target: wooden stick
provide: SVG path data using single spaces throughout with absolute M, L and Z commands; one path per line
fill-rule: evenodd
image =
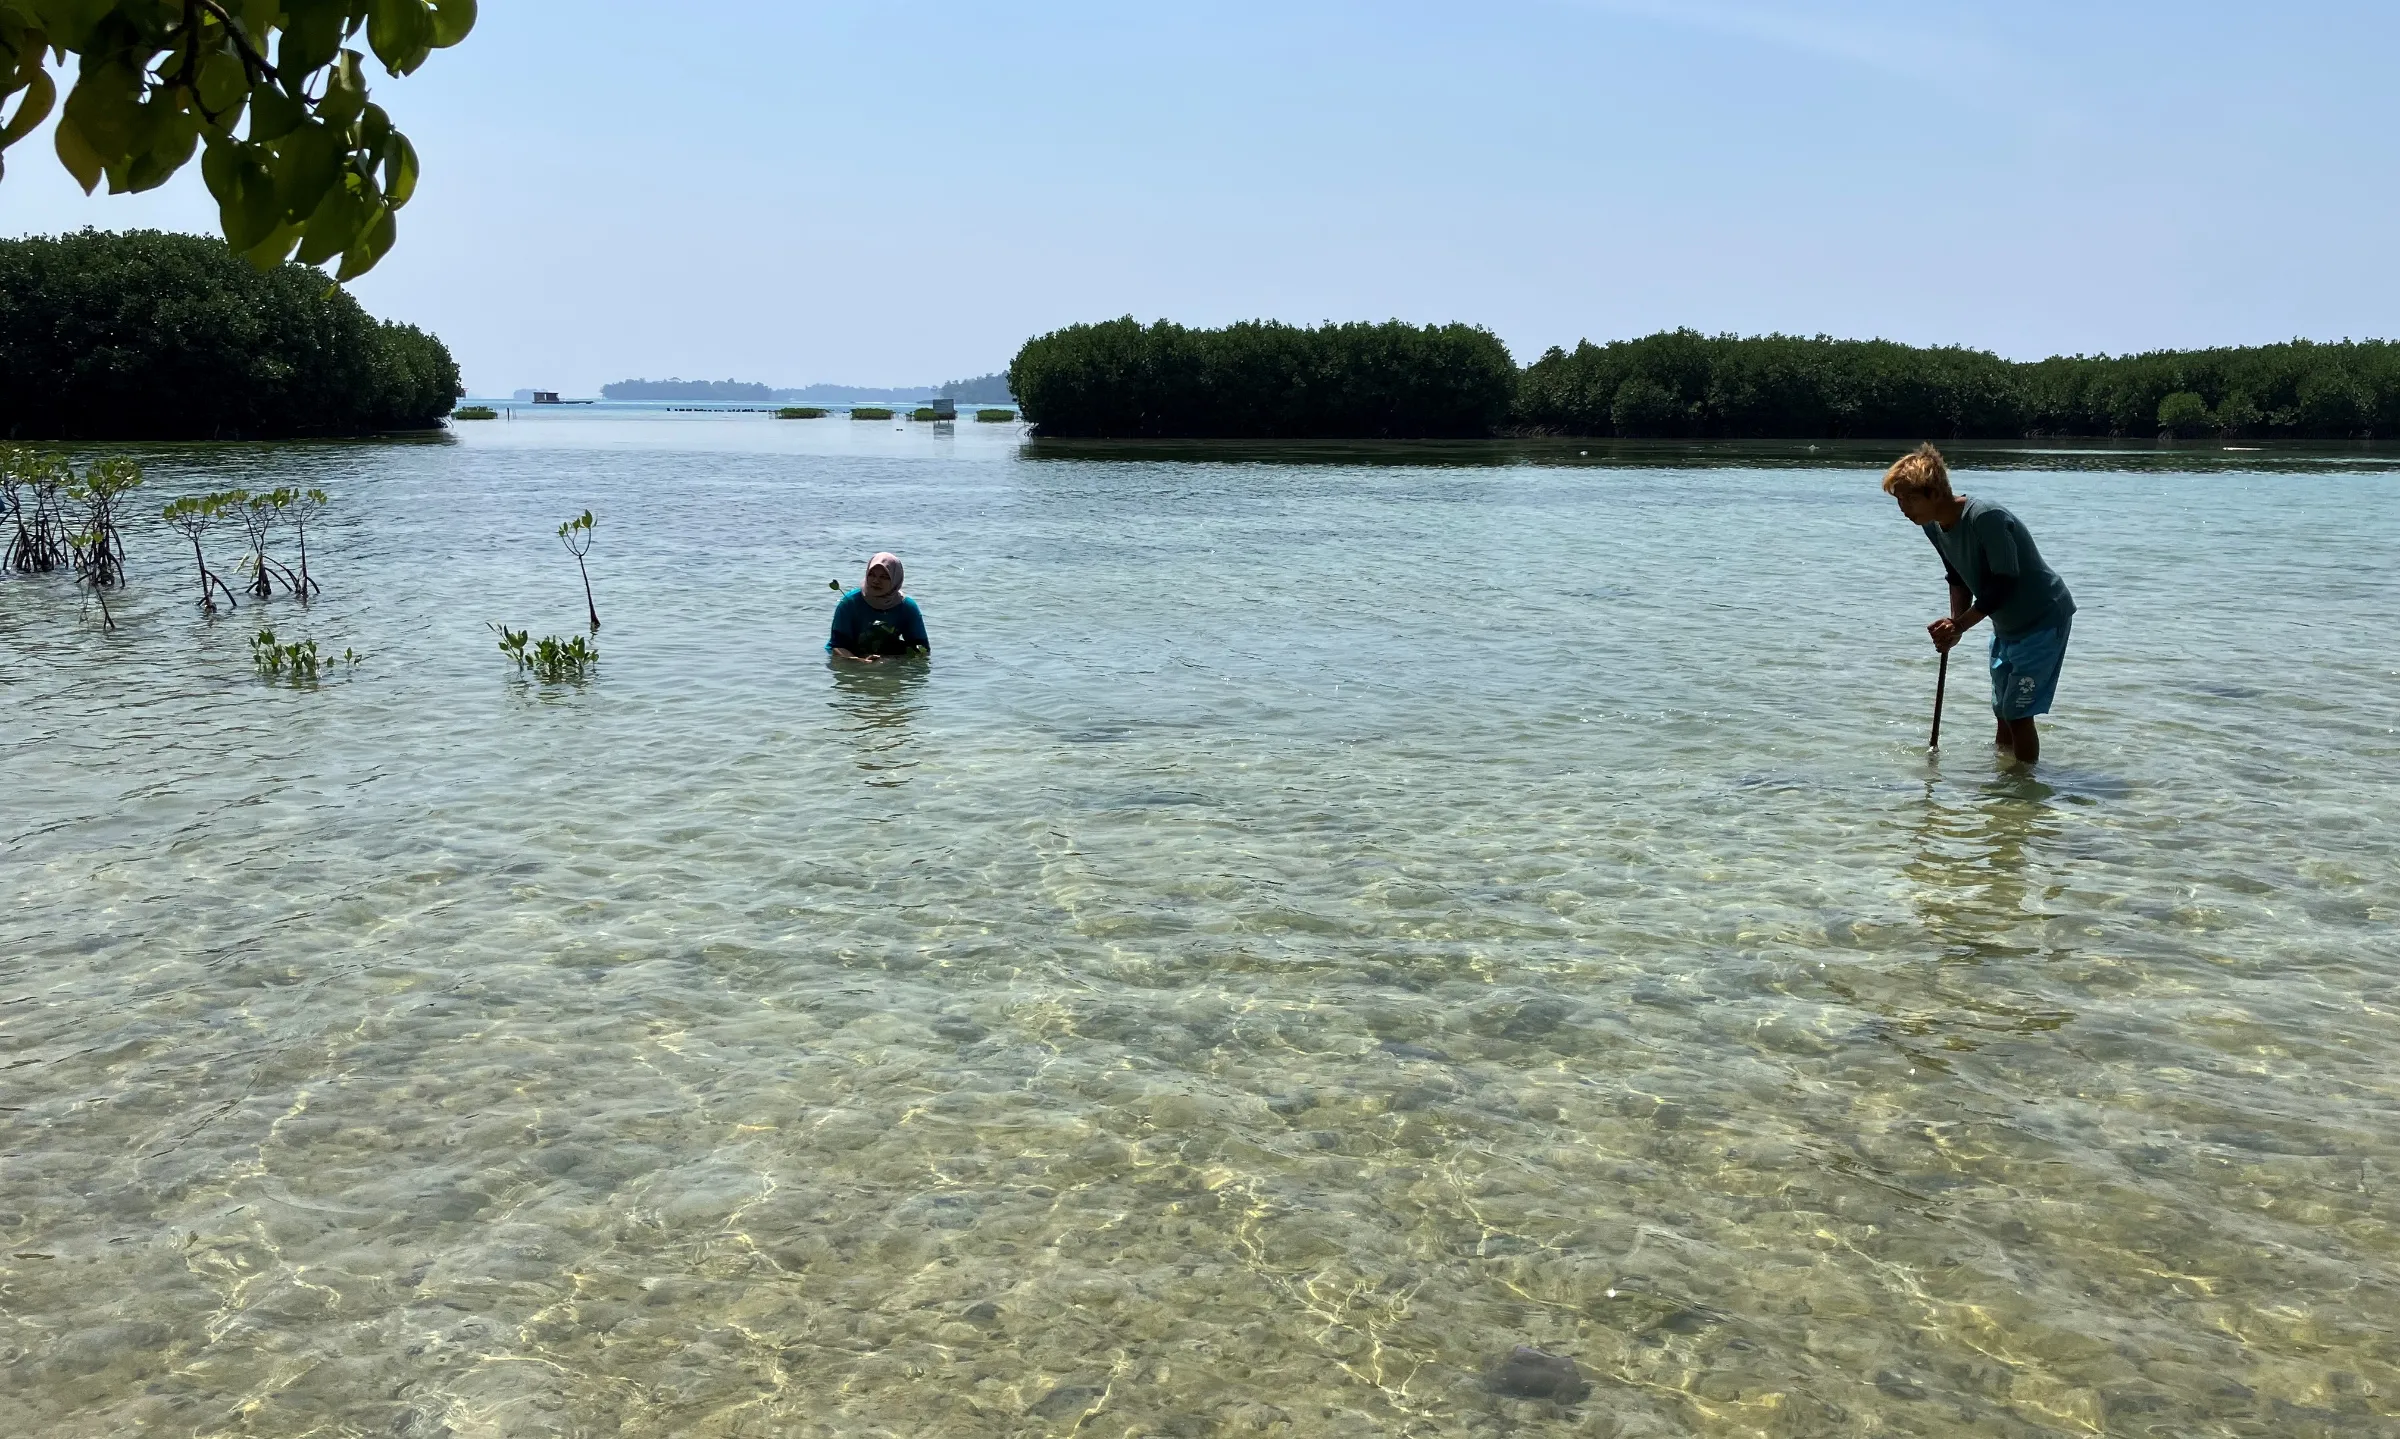
M 1941 721 L 1946 682 L 1948 650 L 1942 650 L 1940 658 L 1940 666 L 1937 676 L 1937 688 L 1928 750 L 1938 750 Z

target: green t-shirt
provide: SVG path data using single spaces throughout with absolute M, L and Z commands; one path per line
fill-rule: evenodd
M 1964 585 L 2001 636 L 2014 636 L 2054 626 L 2077 611 L 2066 584 L 2046 565 L 2027 529 L 2010 511 L 1996 504 L 1970 497 L 1957 524 L 1946 530 L 1934 523 L 1922 526 L 1952 576 Z

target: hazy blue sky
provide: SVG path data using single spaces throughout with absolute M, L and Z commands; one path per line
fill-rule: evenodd
M 1483 0 L 1479 3 L 1059 4 L 1012 7 L 488 0 L 476 34 L 377 94 L 418 143 L 426 173 L 394 254 L 356 289 L 373 311 L 423 323 L 450 342 L 477 394 L 539 384 L 583 392 L 627 375 L 919 384 L 999 368 L 1027 335 L 1075 320 L 1114 317 L 1469 320 L 1491 326 L 1517 353 L 1681 325 L 1969 343 L 2014 355 L 2400 333 L 2398 4 L 1865 0 Z M 0 192 L 0 231 L 144 224 L 214 230 L 196 166 L 157 196 L 85 200 L 57 167 L 44 134 L 14 148 Z

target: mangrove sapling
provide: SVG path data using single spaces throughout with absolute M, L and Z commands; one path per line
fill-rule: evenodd
M 562 544 L 577 560 L 586 593 L 590 630 L 595 633 L 601 627 L 593 600 L 585 559 L 591 544 L 596 519 L 588 509 L 579 516 L 561 524 L 557 532 Z
M 296 593 L 305 602 L 313 593 L 322 592 L 310 576 L 305 534 L 306 523 L 323 512 L 329 502 L 324 490 L 313 488 L 305 491 L 277 491 L 279 495 L 289 494 L 288 503 L 298 545 L 299 563 Z
M 224 494 L 180 497 L 164 507 L 162 517 L 169 526 L 191 543 L 200 580 L 203 611 L 214 614 L 213 591 L 222 591 L 229 608 L 239 609 L 232 591 L 222 578 L 206 564 L 202 546 L 203 537 L 224 515 L 227 509 Z
M 291 571 L 268 555 L 266 546 L 275 528 L 282 523 L 284 510 L 295 492 L 288 488 L 257 495 L 243 490 L 224 492 L 228 507 L 241 522 L 252 551 L 245 567 L 254 575 L 248 588 L 254 597 L 264 600 L 272 595 L 272 581 L 279 579 L 296 593 L 297 581 Z
M 66 537 L 76 578 L 100 602 L 105 628 L 114 629 L 113 615 L 108 608 L 105 591 L 125 583 L 125 556 L 119 525 L 119 512 L 126 495 L 143 482 L 139 465 L 128 459 L 104 459 L 90 464 L 83 477 L 65 491 L 65 496 L 80 512 L 81 526 Z
M 25 531 L 22 504 L 26 488 L 25 483 L 16 473 L 7 454 L 0 452 L 0 532 L 8 535 L 8 552 L 12 560 L 5 568 L 14 568 L 13 557 L 18 546 L 24 542 Z
M 70 546 L 79 572 L 95 587 L 116 587 L 124 584 L 125 558 L 120 526 L 121 508 L 129 492 L 143 483 L 142 471 L 135 461 L 111 458 L 93 462 L 65 492 L 65 497 L 80 513 L 81 527 Z
M 0 446 L 0 490 L 4 490 L 12 528 L 5 556 L 5 568 L 22 573 L 45 573 L 57 568 L 68 559 L 61 493 L 72 475 L 61 459 L 17 446 Z
M 529 672 L 538 680 L 549 683 L 583 680 L 598 663 L 597 648 L 584 635 L 563 639 L 551 635 L 532 640 L 528 631 L 512 630 L 500 625 L 491 625 L 499 637 L 499 648 L 512 659 L 520 672 Z
M 102 613 L 105 629 L 114 631 L 115 626 L 105 592 L 108 584 L 100 577 L 103 572 L 96 557 L 106 552 L 106 535 L 94 529 L 72 532 L 67 539 L 73 553 L 76 580 L 98 603 Z

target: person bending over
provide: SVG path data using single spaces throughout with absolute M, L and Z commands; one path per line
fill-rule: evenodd
M 930 644 L 918 604 L 902 592 L 904 569 L 898 556 L 882 551 L 869 561 L 861 588 L 845 593 L 834 610 L 827 650 L 837 660 L 872 663 L 883 659 L 929 653 Z
M 2009 510 L 1987 501 L 1953 494 L 1945 460 L 1932 444 L 1925 444 L 1890 466 L 1882 483 L 1907 519 L 1921 527 L 1943 560 L 1949 587 L 1950 613 L 1927 626 L 1937 650 L 1947 652 L 1975 625 L 1988 617 L 1993 625 L 1990 660 L 1996 721 L 1995 745 L 2028 766 L 2039 758 L 2039 742 L 2034 719 L 2050 710 L 2076 606 L 2068 588 L 2043 560 L 2025 526 Z

